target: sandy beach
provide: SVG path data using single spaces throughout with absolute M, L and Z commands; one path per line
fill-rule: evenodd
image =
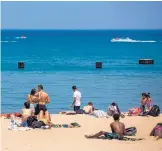
M 1 118 L 2 134 L 2 151 L 55 151 L 84 151 L 82 150 L 91 151 L 118 151 L 116 150 L 125 151 L 158 151 L 162 150 L 162 140 L 157 141 L 152 137 L 149 136 L 149 134 L 152 129 L 158 122 L 162 122 L 162 114 L 158 117 L 126 117 L 120 120 L 125 123 L 126 127 L 136 126 L 137 130 L 136 138 L 145 138 L 145 140 L 132 142 L 132 141 L 107 140 L 97 139 L 87 139 L 83 136 L 86 134 L 92 134 L 97 132 L 101 130 L 108 131 L 110 132 L 109 124 L 114 120 L 111 118 L 97 118 L 85 115 L 65 115 L 53 114 L 52 117 L 52 122 L 55 124 L 68 124 L 72 122 L 76 122 L 80 124 L 82 128 L 54 128 L 47 130 L 38 129 L 27 131 L 11 131 L 7 129 L 10 121 L 11 120 L 7 119 Z

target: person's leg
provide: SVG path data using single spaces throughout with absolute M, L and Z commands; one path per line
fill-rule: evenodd
M 44 115 L 44 113 L 41 109 L 39 113 L 39 119 L 43 119 Z
M 80 109 L 80 106 L 74 106 L 74 110 L 75 112 Z
M 45 119 L 48 119 L 46 120 L 51 121 L 51 118 L 49 113 L 47 109 L 45 112 Z
M 93 135 L 85 135 L 86 138 L 94 138 L 99 137 L 103 135 L 104 135 L 105 132 L 103 131 L 101 131 Z

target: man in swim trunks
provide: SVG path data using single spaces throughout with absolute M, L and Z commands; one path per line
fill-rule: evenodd
M 112 138 L 117 139 L 121 139 L 125 133 L 125 125 L 121 122 L 119 120 L 119 116 L 120 118 L 119 114 L 115 114 L 113 115 L 114 121 L 114 122 L 110 124 L 110 125 L 112 132 L 112 133 L 101 131 L 93 135 L 85 135 L 86 138 L 97 138 L 103 135 L 106 137 L 104 138 L 109 138 L 110 134 L 112 137 Z
M 42 85 L 38 85 L 38 94 L 37 92 L 38 97 L 39 111 L 40 111 L 39 116 L 39 118 L 43 118 L 45 114 L 45 118 L 50 121 L 50 116 L 48 111 L 46 107 L 46 104 L 49 103 L 50 103 L 50 99 L 47 93 L 43 91 L 43 86 Z

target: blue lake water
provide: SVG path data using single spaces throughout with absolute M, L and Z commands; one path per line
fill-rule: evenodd
M 88 101 L 92 101 L 97 108 L 105 110 L 112 101 L 116 101 L 122 111 L 127 111 L 129 108 L 139 106 L 141 94 L 143 92 L 150 92 L 154 103 L 158 105 L 162 108 L 162 35 L 162 30 L 2 30 L 1 47 L 2 90 L 2 112 L 15 112 L 20 110 L 30 90 L 39 84 L 43 84 L 45 92 L 48 92 L 52 102 L 48 106 L 49 112 L 56 113 L 62 110 L 69 110 L 72 100 L 72 85 L 76 85 L 82 94 L 82 106 L 86 104 Z M 155 60 L 154 65 L 139 65 L 138 62 L 140 58 L 150 58 Z M 111 42 L 111 38 L 124 38 L 129 37 L 133 42 Z M 104 64 L 102 69 L 95 69 L 95 61 L 100 61 Z M 18 62 L 22 60 L 25 64 L 25 68 L 20 70 L 18 68 Z M 21 36 L 25 36 L 27 38 L 21 38 Z

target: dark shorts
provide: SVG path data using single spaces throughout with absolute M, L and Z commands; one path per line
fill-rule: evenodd
M 124 137 L 122 137 L 119 135 L 115 133 L 113 133 L 105 132 L 104 135 L 106 139 L 119 139 L 119 140 L 123 138 Z
M 80 106 L 74 106 L 74 111 L 78 111 L 80 108 Z
M 48 111 L 47 110 L 46 105 L 43 105 L 39 104 L 39 110 L 41 111 L 42 110 L 44 112 Z

